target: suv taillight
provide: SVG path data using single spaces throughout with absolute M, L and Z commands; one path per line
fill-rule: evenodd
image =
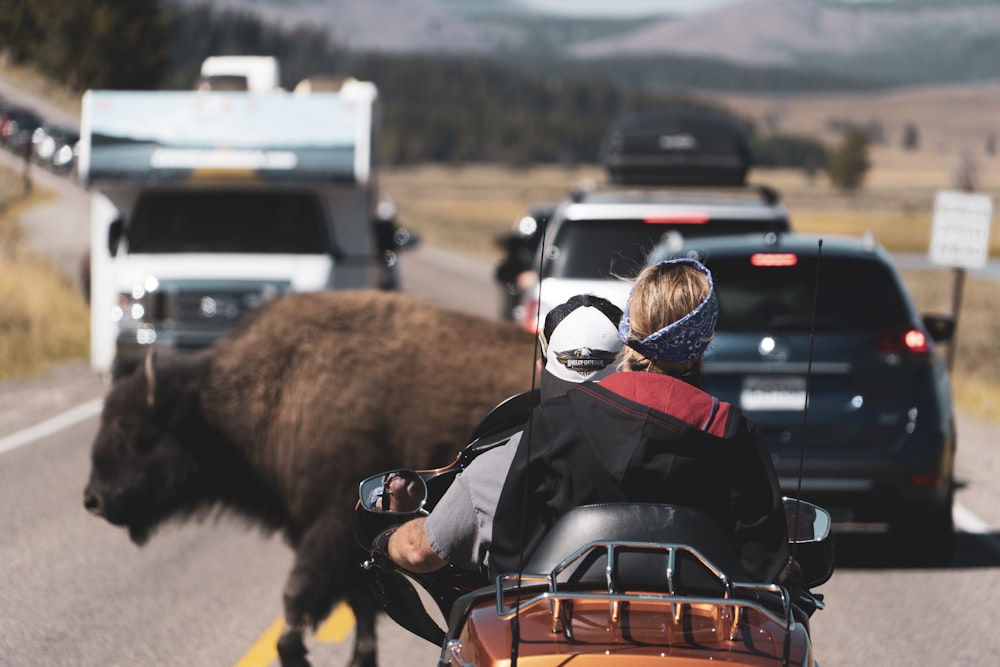
M 758 267 L 788 267 L 795 266 L 798 262 L 798 257 L 793 253 L 754 253 L 750 259 L 751 265 Z
M 704 224 L 710 221 L 710 216 L 703 212 L 694 211 L 692 212 L 679 212 L 674 214 L 653 216 L 647 216 L 643 218 L 643 222 L 647 224 Z
M 873 346 L 883 357 L 887 361 L 891 363 L 894 358 L 905 355 L 912 359 L 929 357 L 930 349 L 930 343 L 926 334 L 915 327 L 903 330 L 895 330 L 881 334 L 872 341 Z

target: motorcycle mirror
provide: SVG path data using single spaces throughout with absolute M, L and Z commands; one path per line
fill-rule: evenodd
M 417 512 L 424 506 L 428 493 L 426 483 L 417 472 L 409 469 L 396 469 L 364 479 L 359 486 L 360 504 L 364 509 L 372 512 L 406 514 Z
M 799 544 L 826 540 L 829 535 L 832 523 L 832 518 L 826 510 L 814 504 L 794 498 L 785 497 L 783 499 L 789 534 L 789 542 Z

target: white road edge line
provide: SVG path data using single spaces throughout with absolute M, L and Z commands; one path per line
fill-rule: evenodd
M 1000 554 L 1000 540 L 988 524 L 970 510 L 963 505 L 956 502 L 953 506 L 953 518 L 956 526 L 966 533 L 976 535 L 992 549 L 995 553 Z
M 961 504 L 956 502 L 953 506 L 953 516 L 956 526 L 960 527 L 964 532 L 969 533 L 983 535 L 987 535 L 993 532 L 989 525 L 970 510 Z
M 0 454 L 40 439 L 54 434 L 77 423 L 98 415 L 102 408 L 104 401 L 102 397 L 79 405 L 44 421 L 0 439 Z

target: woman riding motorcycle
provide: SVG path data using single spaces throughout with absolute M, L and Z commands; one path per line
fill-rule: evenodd
M 618 372 L 542 401 L 531 414 L 508 467 L 496 462 L 494 474 L 507 470 L 492 516 L 489 507 L 479 518 L 488 543 L 475 546 L 476 566 L 488 566 L 491 574 L 520 571 L 555 520 L 574 507 L 591 504 L 631 502 L 670 503 L 706 511 L 723 528 L 750 580 L 767 583 L 779 581 L 788 566 L 787 528 L 776 473 L 754 427 L 737 408 L 706 393 L 698 387 L 702 355 L 713 337 L 718 307 L 710 271 L 694 259 L 676 259 L 649 266 L 638 275 L 617 331 L 623 345 Z M 373 542 L 373 555 L 387 557 L 397 566 L 417 572 L 433 571 L 469 552 L 468 538 L 477 528 L 453 523 L 445 507 L 452 502 L 467 505 L 473 501 L 458 488 L 445 494 L 427 519 L 417 519 L 382 533 Z M 440 536 L 434 524 L 446 527 Z M 514 442 L 498 449 L 509 451 Z

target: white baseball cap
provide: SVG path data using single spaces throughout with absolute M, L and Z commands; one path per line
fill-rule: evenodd
M 622 311 L 610 301 L 593 295 L 586 294 L 575 296 L 551 310 L 548 314 L 539 337 L 545 363 L 540 385 L 543 399 L 563 393 L 569 389 L 571 385 L 586 381 L 598 381 L 614 372 L 618 354 L 623 345 L 618 335 L 618 326 Z

